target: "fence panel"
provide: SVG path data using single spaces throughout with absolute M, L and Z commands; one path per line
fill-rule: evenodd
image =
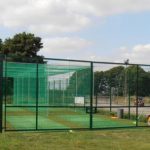
M 1 124 L 6 131 L 15 130 L 59 130 L 82 129 L 87 129 L 129 127 L 148 126 L 148 118 L 150 114 L 149 108 L 150 106 L 150 66 L 146 65 L 112 63 L 84 61 L 57 59 L 49 59 L 47 58 L 43 64 L 38 63 L 18 62 L 13 62 L 8 59 L 1 61 L 1 80 L 0 85 L 2 90 L 0 95 L 3 99 L 3 105 L 1 105 L 1 114 L 3 111 L 3 123 L 1 116 L 0 120 Z M 150 125 L 150 118 L 149 123 Z

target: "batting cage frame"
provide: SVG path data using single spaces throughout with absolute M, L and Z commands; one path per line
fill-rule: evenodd
M 148 127 L 150 119 L 148 119 L 150 114 L 150 93 L 149 89 L 150 83 L 150 65 L 142 64 L 117 63 L 109 62 L 102 62 L 78 60 L 65 59 L 45 58 L 43 63 L 36 62 L 31 64 L 32 60 L 23 62 L 12 61 L 11 57 L 1 56 L 0 59 L 0 126 L 0 131 L 25 131 L 48 130 L 64 130 L 95 129 L 118 128 L 143 127 Z

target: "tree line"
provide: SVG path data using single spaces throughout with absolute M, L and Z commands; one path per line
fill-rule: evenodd
M 113 94 L 115 94 L 121 96 L 126 95 L 124 94 L 136 95 L 138 90 L 138 95 L 141 96 L 150 96 L 150 72 L 145 70 L 140 66 L 135 65 L 131 65 L 127 67 L 120 66 L 116 67 L 114 67 L 106 71 L 96 71 L 94 74 L 94 94 L 108 95 L 110 94 L 110 90 L 113 90 Z
M 128 67 L 120 66 L 114 67 L 109 69 L 105 71 L 95 71 L 94 74 L 94 96 L 98 95 L 109 96 L 111 91 L 111 94 L 121 96 L 128 96 L 126 95 L 134 96 L 138 93 L 138 96 L 150 96 L 150 72 L 146 70 L 143 69 L 143 67 L 135 65 L 128 65 Z M 76 93 L 76 88 L 77 90 L 78 96 L 89 95 L 91 91 L 90 90 L 91 84 L 90 79 L 91 81 L 91 70 L 92 69 L 88 68 L 86 69 L 80 70 L 74 73 L 70 78 L 70 83 L 67 89 L 71 93 Z

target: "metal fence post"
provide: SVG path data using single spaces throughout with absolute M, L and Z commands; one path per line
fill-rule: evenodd
M 112 110 L 112 88 L 110 86 L 110 113 Z
M 7 129 L 6 124 L 6 122 L 7 118 L 6 120 L 7 114 L 6 110 L 7 106 L 6 107 L 7 103 L 6 101 L 7 99 L 7 87 L 6 89 L 7 85 L 7 70 L 8 72 L 7 67 L 7 55 L 5 55 L 4 60 L 5 61 L 4 64 L 4 68 L 3 68 L 5 72 L 4 73 L 4 85 L 3 83 L 4 87 L 4 117 L 5 115 L 4 120 L 4 129 L 7 130 L 6 127 Z
M 38 80 L 39 76 L 38 71 L 38 62 L 36 65 L 36 130 L 38 130 L 38 96 L 39 94 L 38 95 L 39 89 L 39 84 Z
M 90 85 L 91 83 L 90 88 L 91 86 L 90 93 L 90 129 L 94 128 L 93 127 L 93 62 L 91 62 L 91 80 Z
M 139 80 L 138 82 L 139 76 L 139 66 L 137 64 L 137 70 L 136 83 L 136 128 L 138 125 L 138 96 L 139 84 L 138 85 Z
M 130 71 L 128 74 L 128 117 L 130 120 L 131 116 L 131 111 L 130 106 L 131 108 L 131 102 L 130 89 Z
M 129 86 L 129 90 L 128 95 L 129 93 L 128 98 L 128 117 L 130 120 L 131 116 L 131 112 L 130 107 L 131 107 L 130 96 L 130 88 Z
M 0 132 L 2 132 L 3 126 L 3 94 L 2 89 L 3 91 L 3 58 L 4 57 L 0 56 Z

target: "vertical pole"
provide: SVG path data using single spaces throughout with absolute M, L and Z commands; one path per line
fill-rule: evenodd
M 130 87 L 129 87 L 128 100 L 128 117 L 130 120 L 130 109 L 131 105 L 130 100 Z
M 36 130 L 38 130 L 38 98 L 39 86 L 38 77 L 39 79 L 38 74 L 38 62 L 36 65 Z
M 128 98 L 129 103 L 128 106 L 128 114 L 129 116 L 128 116 L 130 120 L 130 115 L 131 113 L 130 114 L 131 110 L 130 112 L 131 106 L 131 104 L 130 99 L 131 101 L 130 96 L 130 89 L 129 87 L 129 91 L 128 95 L 129 93 Z
M 18 78 L 16 78 L 16 97 L 15 104 L 18 104 Z
M 54 78 L 53 85 L 53 104 L 54 106 L 55 98 L 55 80 Z
M 76 97 L 78 94 L 78 90 L 77 92 L 78 88 L 77 83 L 78 85 L 77 80 L 77 70 L 76 72 Z
M 27 104 L 29 105 L 29 97 L 30 85 L 29 87 L 30 83 L 30 76 L 28 76 L 27 81 L 28 79 L 27 83 L 28 81 L 27 85 L 28 91 L 28 100 Z
M 95 96 L 96 100 L 95 98 L 96 107 L 96 111 L 97 113 L 98 101 L 98 94 L 97 91 Z
M 48 102 L 50 105 L 50 92 L 51 88 L 49 87 L 51 87 L 50 82 L 49 80 L 48 85 Z
M 137 64 L 137 70 L 136 83 L 136 128 L 138 125 L 138 89 L 139 91 L 138 87 L 139 89 L 138 85 L 139 86 L 138 84 L 139 72 L 139 66 Z
M 58 80 L 58 90 L 61 90 L 61 80 Z
M 110 113 L 112 110 L 112 88 L 110 86 Z
M 97 111 L 96 102 L 96 98 L 94 94 L 95 92 L 94 82 L 95 78 L 94 75 L 94 71 L 92 71 L 93 73 L 93 94 L 92 92 L 93 98 L 92 96 L 93 101 L 94 102 L 92 102 L 94 106 L 93 105 L 94 109 L 94 113 L 95 112 Z
M 21 105 L 25 105 L 23 103 L 23 97 L 24 99 L 23 94 L 23 76 L 21 79 L 21 101 L 22 101 Z
M 130 98 L 130 71 L 128 75 L 129 75 L 129 76 L 128 80 L 129 78 L 128 83 L 128 119 L 130 119 L 130 109 L 131 105 Z
M 61 99 L 61 105 L 63 105 L 61 92 L 61 78 L 59 81 L 59 97 L 57 97 Z
M 67 80 L 63 79 L 62 81 L 63 87 L 62 85 L 63 97 L 63 105 L 64 103 L 64 91 L 66 88 L 66 84 L 65 86 L 66 82 L 65 81 Z
M 6 111 L 7 105 L 6 107 L 7 103 L 6 104 L 7 96 L 7 58 L 5 55 L 5 74 L 4 87 L 4 97 L 5 111 L 5 118 L 4 125 L 5 131 L 7 127 L 6 126 L 6 119 L 7 115 Z
M 2 134 L 3 122 L 3 91 L 2 93 L 3 87 L 3 59 L 1 55 L 0 60 L 0 131 Z
M 126 63 L 125 70 L 125 77 L 124 90 L 125 102 L 125 107 L 127 104 L 127 65 Z
M 62 82 L 62 87 L 61 85 L 62 91 L 62 95 L 63 105 L 64 103 L 64 89 L 65 85 L 64 87 L 65 82 L 63 77 L 61 84 Z
M 90 85 L 91 83 L 90 88 L 91 86 L 90 93 L 90 129 L 94 128 L 93 127 L 93 62 L 91 62 L 91 74 L 90 72 L 91 76 L 91 81 Z

